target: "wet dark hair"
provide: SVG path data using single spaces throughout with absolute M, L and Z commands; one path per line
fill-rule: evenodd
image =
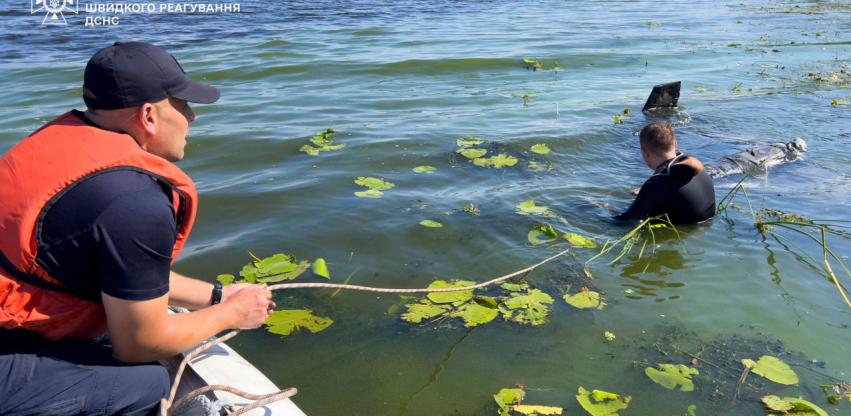
M 673 150 L 676 146 L 676 137 L 672 126 L 666 122 L 657 122 L 646 125 L 639 133 L 641 147 L 655 153 L 663 153 Z

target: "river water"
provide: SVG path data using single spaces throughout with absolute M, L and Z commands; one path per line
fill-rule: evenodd
M 214 105 L 198 105 L 182 166 L 197 182 L 202 206 L 192 237 L 175 269 L 211 282 L 218 273 L 236 273 L 251 257 L 286 252 L 305 259 L 326 258 L 333 282 L 389 287 L 423 287 L 439 277 L 482 281 L 522 268 L 567 247 L 565 243 L 532 247 L 526 232 L 542 222 L 604 242 L 630 230 L 608 218 L 631 202 L 629 191 L 649 175 L 638 153 L 637 131 L 650 120 L 639 111 L 654 84 L 682 80 L 680 112 L 672 116 L 681 149 L 709 162 L 756 144 L 804 138 L 810 149 L 805 158 L 744 182 L 754 209 L 773 208 L 823 220 L 851 220 L 850 116 L 851 8 L 839 2 L 720 2 L 404 1 L 393 2 L 349 1 L 241 2 L 240 13 L 120 15 L 118 26 L 84 27 L 86 1 L 78 14 L 65 13 L 68 26 L 45 26 L 23 1 L 4 1 L 0 34 L 0 151 L 66 110 L 82 107 L 80 87 L 85 62 L 94 51 L 116 40 L 141 40 L 159 44 L 177 56 L 191 77 L 219 87 L 223 97 Z M 279 308 L 307 308 L 336 322 L 324 332 L 281 337 L 259 330 L 242 334 L 230 343 L 280 385 L 300 388 L 294 401 L 310 415 L 477 415 L 497 413 L 491 396 L 501 388 L 521 384 L 528 389 L 528 403 L 567 407 L 567 414 L 583 414 L 574 397 L 579 385 L 633 396 L 628 415 L 681 415 L 693 403 L 701 414 L 762 415 L 757 392 L 731 396 L 742 367 L 736 361 L 770 351 L 792 363 L 802 382 L 788 387 L 747 378 L 765 392 L 808 398 L 835 415 L 851 413 L 851 404 L 827 405 L 817 385 L 851 378 L 851 311 L 820 269 L 821 248 L 802 236 L 780 231 L 789 240 L 777 240 L 758 232 L 741 193 L 727 214 L 702 227 L 682 227 L 682 240 L 663 236 L 638 259 L 636 250 L 611 266 L 612 254 L 591 263 L 592 280 L 583 277 L 582 265 L 595 251 L 581 248 L 525 277 L 555 299 L 547 324 L 530 328 L 497 320 L 471 330 L 451 321 L 414 328 L 387 311 L 400 300 L 398 296 L 309 290 L 276 293 Z M 643 373 L 648 363 L 683 363 L 712 346 L 733 361 L 698 363 L 700 371 L 712 375 L 712 363 L 725 368 L 726 380 L 697 379 L 695 392 L 673 392 L 652 383 Z M 456 138 L 483 137 L 489 147 L 519 156 L 520 164 L 502 169 L 476 167 L 456 153 Z M 600 311 L 578 311 L 560 299 L 582 286 L 602 292 L 610 304 Z M 313 157 L 297 151 L 311 136 L 330 127 L 346 148 Z M 379 176 L 397 185 L 378 200 L 355 197 L 357 176 Z M 526 198 L 551 208 L 562 220 L 517 216 L 515 206 Z M 846 262 L 850 244 L 834 237 L 829 245 Z M 718 200 L 741 178 L 716 180 Z M 535 59 L 554 71 L 529 71 L 521 59 Z M 527 150 L 536 143 L 547 144 L 553 152 L 538 157 Z M 419 164 L 437 167 L 431 175 L 411 172 Z M 428 218 L 444 225 L 428 229 L 417 223 Z M 551 170 L 534 171 L 528 161 L 551 165 Z M 627 107 L 632 111 L 619 125 L 612 120 Z M 469 202 L 481 210 L 478 216 L 463 211 Z M 834 261 L 840 279 L 851 282 Z M 604 330 L 617 336 L 606 343 Z M 687 353 L 660 354 L 673 348 Z M 299 280 L 322 281 L 307 274 Z

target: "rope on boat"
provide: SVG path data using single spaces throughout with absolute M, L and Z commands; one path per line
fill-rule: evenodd
M 179 365 L 172 384 L 168 399 L 162 399 L 160 405 L 160 416 L 168 416 L 175 410 L 195 397 L 214 391 L 225 391 L 249 400 L 255 400 L 231 414 L 232 416 L 244 414 L 251 410 L 292 396 L 297 393 L 297 388 L 288 388 L 273 393 L 262 395 L 251 394 L 229 386 L 219 385 L 207 386 L 191 391 L 175 402 L 178 385 L 188 363 L 201 353 L 215 346 L 236 336 L 241 330 L 232 330 L 226 334 L 202 344 L 186 354 Z M 269 291 L 302 288 L 323 288 L 386 293 L 429 293 L 462 291 L 478 289 L 499 283 L 522 274 L 526 274 L 547 263 L 568 253 L 571 249 L 566 249 L 537 263 L 520 270 L 477 284 L 463 287 L 441 288 L 414 288 L 410 289 L 370 287 L 357 285 L 322 283 L 283 283 L 269 286 Z

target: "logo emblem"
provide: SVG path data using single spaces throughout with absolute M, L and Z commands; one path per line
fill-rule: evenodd
M 50 25 L 67 25 L 67 22 L 63 13 L 64 12 L 70 12 L 78 15 L 78 6 L 79 0 L 31 0 L 31 14 L 42 12 L 45 12 L 45 16 L 41 24 Z

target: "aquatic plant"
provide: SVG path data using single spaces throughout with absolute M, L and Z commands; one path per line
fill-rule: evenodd
M 499 408 L 498 413 L 499 416 L 510 416 L 512 413 L 526 415 L 561 415 L 564 408 L 552 406 L 532 405 L 525 405 L 520 403 L 526 398 L 525 386 L 518 386 L 514 388 L 503 388 L 497 393 L 493 395 L 494 400 Z
M 345 147 L 345 144 L 338 144 L 333 141 L 332 138 L 335 134 L 334 130 L 329 127 L 326 131 L 318 133 L 309 140 L 311 144 L 304 145 L 298 150 L 312 156 L 318 156 L 322 152 L 332 151 L 341 149 Z
M 368 188 L 367 190 L 354 192 L 355 195 L 362 198 L 379 198 L 383 196 L 383 192 L 382 191 L 394 188 L 395 184 L 386 180 L 373 177 L 358 176 L 354 181 L 355 184 Z
M 334 322 L 329 318 L 316 316 L 309 310 L 303 309 L 301 310 L 280 310 L 273 312 L 265 322 L 268 331 L 275 334 L 286 336 L 291 334 L 301 328 L 305 329 L 312 333 L 316 333 L 326 329 Z
M 584 387 L 580 386 L 575 397 L 583 409 L 593 416 L 617 416 L 619 411 L 627 408 L 632 396 L 621 396 L 617 394 L 599 390 L 588 391 Z
M 536 144 L 532 146 L 531 145 L 530 151 L 537 154 L 544 155 L 550 153 L 550 148 L 545 144 Z
M 444 226 L 440 223 L 440 222 L 432 220 L 423 220 L 419 222 L 419 225 L 430 228 L 440 228 Z
M 747 202 L 749 212 L 754 222 L 754 226 L 761 235 L 770 236 L 788 251 L 795 245 L 783 232 L 805 237 L 805 240 L 815 244 L 821 250 L 823 268 L 804 248 L 793 252 L 799 260 L 804 262 L 816 270 L 820 270 L 834 285 L 847 306 L 851 307 L 851 301 L 844 286 L 838 279 L 831 265 L 831 260 L 837 262 L 847 277 L 851 278 L 851 272 L 843 260 L 829 246 L 827 240 L 828 235 L 851 242 L 851 232 L 846 231 L 851 225 L 851 221 L 843 220 L 812 220 L 800 215 L 769 208 L 765 208 L 755 211 L 743 182 L 761 167 L 757 166 L 744 174 L 742 179 L 725 195 L 719 203 L 717 209 L 718 214 L 725 213 L 731 205 L 734 198 L 741 192 Z
M 505 321 L 531 325 L 540 325 L 546 322 L 551 309 L 546 305 L 554 303 L 552 297 L 537 289 L 531 289 L 526 283 L 503 283 L 500 287 L 502 293 L 495 296 L 475 295 L 472 290 L 448 292 L 433 292 L 422 298 L 407 298 L 408 302 L 403 305 L 406 311 L 401 314 L 402 321 L 414 324 L 428 324 L 441 321 L 448 318 L 458 318 L 463 322 L 465 327 L 473 327 L 487 323 L 501 315 Z M 428 289 L 435 289 L 471 286 L 474 282 L 459 280 L 436 280 L 429 284 Z
M 636 245 L 642 244 L 638 254 L 639 260 L 643 255 L 649 241 L 651 244 L 651 253 L 655 253 L 656 243 L 656 230 L 665 229 L 673 231 L 677 239 L 681 239 L 679 233 L 666 214 L 648 218 L 643 220 L 636 226 L 618 239 L 613 241 L 607 240 L 597 254 L 585 262 L 589 264 L 598 258 L 612 252 L 616 247 L 621 247 L 620 253 L 608 264 L 613 264 L 631 252 Z
M 688 367 L 682 364 L 666 364 L 658 364 L 657 368 L 649 367 L 645 368 L 645 374 L 656 383 L 668 389 L 674 390 L 681 385 L 680 391 L 687 392 L 695 390 L 692 380 L 692 375 L 698 375 L 699 371 L 695 368 Z
M 418 166 L 412 169 L 413 172 L 418 173 L 432 173 L 438 169 L 433 166 L 427 165 L 421 165 L 423 166 Z

